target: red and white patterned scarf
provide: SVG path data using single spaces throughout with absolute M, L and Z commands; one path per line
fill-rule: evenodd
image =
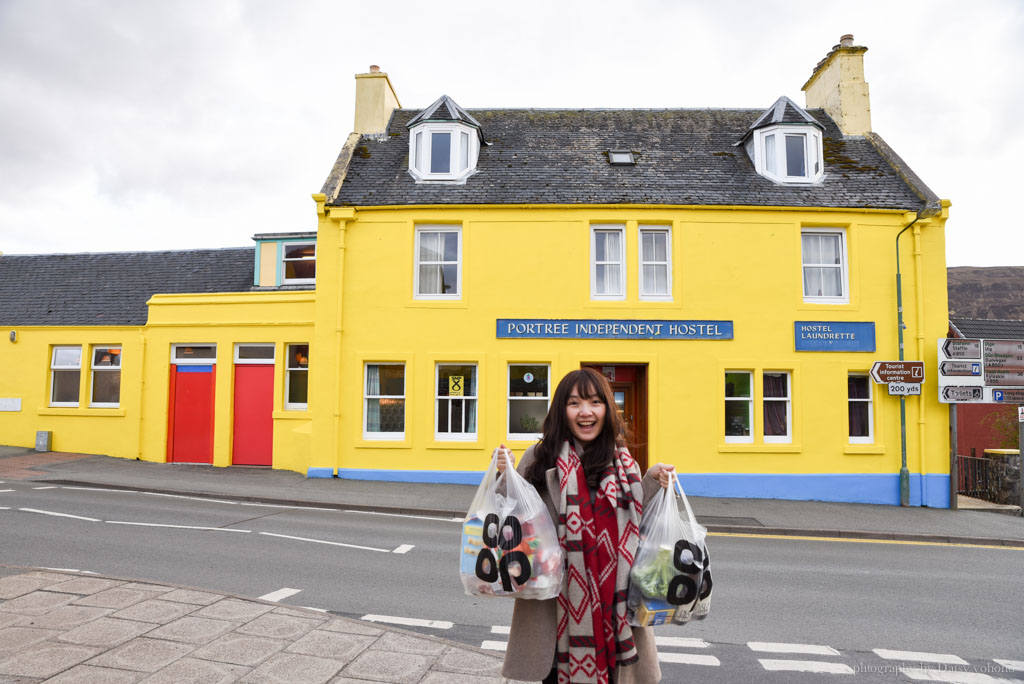
M 602 474 L 593 504 L 576 447 L 567 441 L 561 447 L 557 463 L 560 491 L 558 535 L 567 557 L 566 584 L 558 598 L 556 660 L 559 684 L 607 684 L 617 665 L 631 665 L 638 659 L 632 632 L 626 618 L 626 603 L 630 568 L 639 543 L 639 523 L 642 511 L 642 488 L 639 467 L 626 448 L 618 447 L 613 460 Z

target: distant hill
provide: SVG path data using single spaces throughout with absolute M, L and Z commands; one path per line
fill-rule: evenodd
M 1024 320 L 1024 266 L 1018 267 L 949 267 L 947 271 L 949 316 L 966 318 Z

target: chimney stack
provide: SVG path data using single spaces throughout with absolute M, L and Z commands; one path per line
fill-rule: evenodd
M 354 132 L 360 134 L 381 134 L 385 132 L 392 113 L 397 108 L 402 108 L 386 72 L 381 72 L 379 65 L 370 65 L 368 73 L 355 75 L 356 85 Z
M 834 120 L 844 135 L 863 135 L 871 130 L 869 90 L 864 77 L 863 56 L 868 48 L 854 45 L 853 34 L 845 34 L 816 67 L 811 76 L 801 89 L 805 92 L 806 109 L 821 108 Z

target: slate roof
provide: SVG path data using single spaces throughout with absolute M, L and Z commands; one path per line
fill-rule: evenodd
M 246 292 L 254 286 L 254 247 L 176 251 L 61 254 L 25 255 L 0 255 L 0 326 L 31 325 L 145 325 L 148 316 L 147 301 L 154 293 L 174 293 Z
M 950 323 L 955 333 L 959 333 L 963 338 L 974 339 L 980 338 L 985 339 L 1003 339 L 1024 340 L 1024 320 L 984 319 L 958 318 L 950 318 Z
M 475 127 L 479 130 L 480 124 L 476 119 L 447 95 L 442 95 L 439 99 L 410 119 L 406 122 L 406 127 L 411 127 L 420 122 L 433 121 L 458 121 Z
M 342 206 L 471 204 L 625 204 L 790 206 L 919 210 L 925 203 L 880 152 L 876 137 L 844 137 L 824 110 L 808 110 L 824 128 L 825 180 L 815 186 L 782 186 L 758 175 L 744 150 L 733 146 L 765 110 L 759 109 L 566 110 L 528 109 L 470 110 L 490 144 L 481 147 L 477 172 L 462 185 L 416 183 L 408 172 L 408 123 L 419 111 L 396 109 L 385 134 L 360 137 L 348 159 L 344 151 L 335 167 L 323 187 L 329 204 Z M 609 149 L 630 149 L 637 154 L 636 166 L 611 166 L 605 156 Z
M 809 124 L 823 130 L 823 126 L 802 108 L 797 105 L 787 97 L 782 96 L 757 119 L 749 128 L 743 139 L 747 138 L 751 132 L 758 129 L 778 124 Z

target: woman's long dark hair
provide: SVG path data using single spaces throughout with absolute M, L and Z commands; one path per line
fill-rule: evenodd
M 535 461 L 526 472 L 526 478 L 538 488 L 544 486 L 546 470 L 555 467 L 562 444 L 574 437 L 566 416 L 566 409 L 570 395 L 575 391 L 584 401 L 596 396 L 606 405 L 606 411 L 602 431 L 584 450 L 580 456 L 588 486 L 595 489 L 603 472 L 612 459 L 617 446 L 627 446 L 629 437 L 626 426 L 619 415 L 610 385 L 603 375 L 588 367 L 567 373 L 561 380 L 555 391 L 550 408 L 543 423 L 541 440 L 534 448 Z

